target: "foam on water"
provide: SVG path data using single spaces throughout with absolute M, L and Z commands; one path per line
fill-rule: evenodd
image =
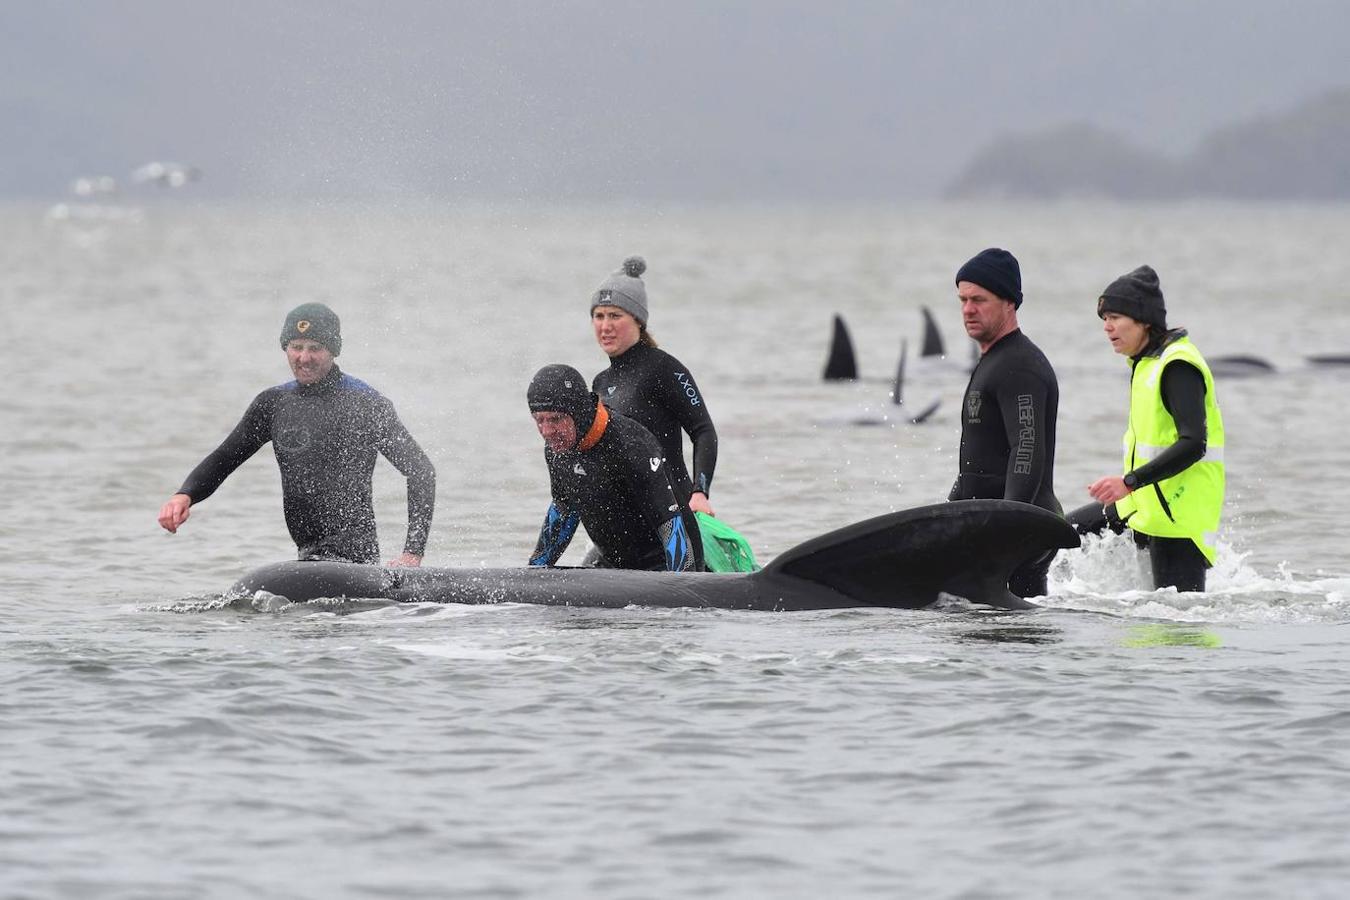
M 1084 536 L 1082 548 L 1060 552 L 1050 570 L 1048 606 L 1109 612 L 1118 615 L 1189 622 L 1272 623 L 1306 624 L 1350 622 L 1350 604 L 1345 603 L 1350 587 L 1350 576 L 1330 576 L 1312 579 L 1295 577 L 1283 563 L 1271 574 L 1264 574 L 1248 563 L 1250 556 L 1220 539 L 1217 563 L 1208 573 L 1205 593 L 1179 592 L 1172 588 L 1153 590 L 1147 554 L 1138 550 L 1129 535 L 1108 534 Z
M 478 645 L 442 643 L 430 644 L 415 644 L 402 643 L 393 645 L 396 649 L 444 659 L 485 661 L 535 661 L 565 663 L 573 662 L 573 658 L 549 653 L 542 647 L 534 645 L 515 645 L 507 647 L 489 647 Z

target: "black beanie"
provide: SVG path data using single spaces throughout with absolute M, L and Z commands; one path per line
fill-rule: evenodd
M 293 340 L 313 340 L 325 346 L 336 358 L 340 353 L 342 345 L 339 316 L 325 304 L 314 302 L 299 305 L 287 315 L 280 337 L 280 342 L 283 349 Z
M 1166 308 L 1157 273 L 1149 265 L 1143 265 L 1116 279 L 1102 293 L 1098 302 L 1098 316 L 1103 317 L 1109 312 L 1124 315 L 1141 323 L 1153 325 L 1162 330 L 1166 330 Z
M 1013 303 L 1015 308 L 1019 308 L 1023 301 L 1020 268 L 1017 260 L 1010 252 L 999 248 L 989 248 L 982 251 L 963 265 L 959 270 L 955 279 L 958 284 L 963 281 L 971 282 L 984 288 L 999 297 Z
M 558 412 L 571 416 L 575 422 L 578 440 L 586 434 L 593 423 L 599 401 L 597 395 L 589 390 L 583 377 L 575 368 L 561 364 L 551 364 L 540 369 L 533 377 L 527 391 L 527 400 L 531 412 Z

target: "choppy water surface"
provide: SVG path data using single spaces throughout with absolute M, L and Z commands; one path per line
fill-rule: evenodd
M 0 895 L 18 897 L 742 897 L 1339 896 L 1349 876 L 1350 690 L 1346 685 L 1349 571 L 1340 519 L 1350 496 L 1342 407 L 1350 372 L 1312 368 L 1306 355 L 1347 352 L 1350 212 L 1343 209 L 1051 207 L 880 212 L 338 209 L 277 211 L 151 208 L 138 215 L 43 223 L 41 209 L 0 210 L 0 358 L 10 390 L 0 397 L 0 778 Z M 1126 541 L 1094 541 L 1058 560 L 1044 611 L 1014 614 L 969 609 L 761 614 L 732 612 L 225 602 L 220 592 L 250 566 L 291 556 L 269 451 L 249 462 L 171 538 L 153 523 L 159 504 L 232 426 L 256 391 L 289 378 L 275 340 L 287 308 L 310 299 L 330 302 L 344 317 L 343 367 L 386 392 L 439 467 L 439 509 L 427 563 L 492 566 L 524 562 L 548 501 L 539 445 L 522 399 L 529 374 L 548 361 L 600 369 L 586 319 L 589 291 L 628 252 L 646 254 L 654 334 L 696 373 L 723 436 L 713 503 L 768 558 L 809 536 L 874 514 L 941 500 L 954 474 L 960 365 L 911 366 L 906 399 L 944 404 L 924 427 L 847 424 L 883 413 L 902 336 L 916 349 L 922 303 L 935 308 L 958 363 L 964 358 L 950 275 L 973 252 L 995 243 L 1015 250 L 1024 269 L 1023 326 L 1057 365 L 1062 389 L 1057 485 L 1066 507 L 1084 502 L 1087 482 L 1114 469 L 1127 396 L 1124 363 L 1110 353 L 1092 311 L 1097 290 L 1141 261 L 1159 268 L 1171 313 L 1208 355 L 1261 354 L 1279 369 L 1273 377 L 1221 380 L 1230 488 L 1221 559 L 1205 596 L 1155 592 Z M 845 387 L 818 382 L 832 313 L 848 317 L 867 381 Z M 386 552 L 402 541 L 403 485 L 382 462 L 376 486 Z

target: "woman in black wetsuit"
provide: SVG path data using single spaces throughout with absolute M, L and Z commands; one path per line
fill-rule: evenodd
M 591 387 L 607 407 L 644 425 L 660 443 L 677 493 L 691 511 L 715 515 L 708 498 L 717 458 L 717 434 L 704 399 L 690 371 L 677 359 L 660 349 L 647 330 L 648 312 L 645 286 L 641 277 L 647 266 L 641 257 L 630 257 L 600 285 L 591 298 L 591 314 L 596 340 L 610 358 L 610 366 L 595 377 Z M 682 432 L 688 433 L 693 444 L 692 471 L 684 465 Z

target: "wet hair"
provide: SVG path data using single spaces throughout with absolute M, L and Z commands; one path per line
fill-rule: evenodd
M 639 343 L 651 349 L 655 349 L 659 346 L 655 338 L 647 330 L 645 326 L 640 326 L 638 342 Z

